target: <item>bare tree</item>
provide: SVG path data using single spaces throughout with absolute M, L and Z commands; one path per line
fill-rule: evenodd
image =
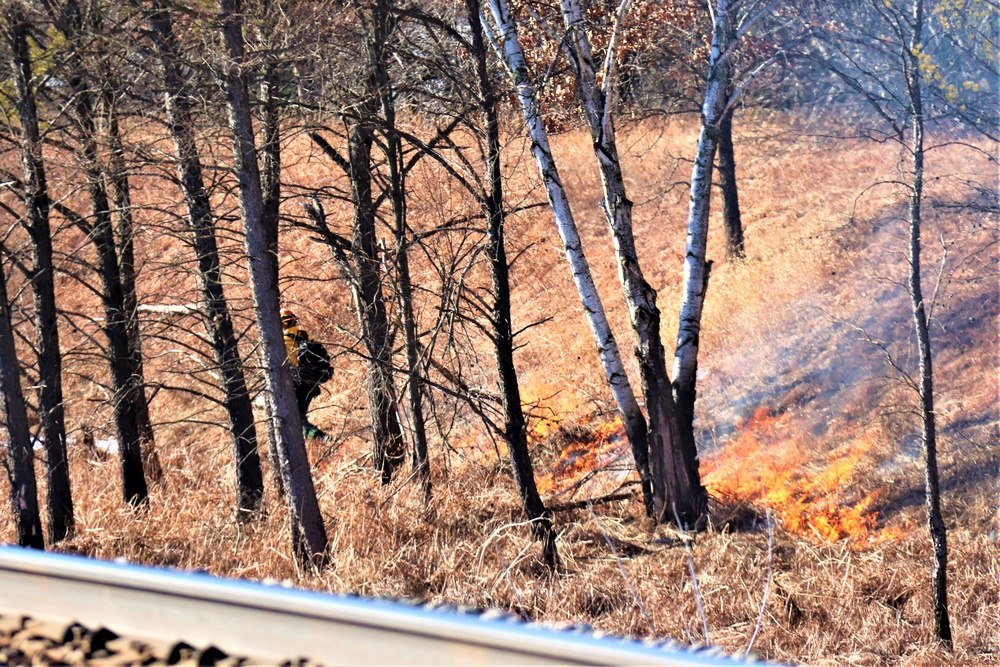
M 615 102 L 613 98 L 617 40 L 630 3 L 626 0 L 620 3 L 613 24 L 602 74 L 603 86 L 599 84 L 582 8 L 578 0 L 562 0 L 562 12 L 567 34 L 567 44 L 576 76 L 577 88 L 589 129 L 602 179 L 604 211 L 612 236 L 619 277 L 628 307 L 635 338 L 635 352 L 639 362 L 647 413 L 649 454 L 653 474 L 636 460 L 644 486 L 652 486 L 653 507 L 649 508 L 658 521 L 668 521 L 677 516 L 685 523 L 694 524 L 705 510 L 708 499 L 699 477 L 697 452 L 693 436 L 685 438 L 679 427 L 666 368 L 666 357 L 660 334 L 660 314 L 656 304 L 656 292 L 644 278 L 636 251 L 632 220 L 632 204 L 627 194 L 617 147 L 613 113 Z
M 516 484 L 526 514 L 531 521 L 533 534 L 543 542 L 543 555 L 550 568 L 554 568 L 558 560 L 551 514 L 544 505 L 537 490 L 527 440 L 527 424 L 523 411 L 514 358 L 514 337 L 511 312 L 511 292 L 504 230 L 505 218 L 497 92 L 490 75 L 487 58 L 487 50 L 481 18 L 481 0 L 465 0 L 471 35 L 471 53 L 475 64 L 479 93 L 479 105 L 485 132 L 486 191 L 481 203 L 487 219 L 487 251 L 490 264 L 493 295 L 492 319 L 495 355 L 502 396 L 504 419 L 503 435 L 507 445 Z
M 247 513 L 259 510 L 263 496 L 263 482 L 253 412 L 235 332 L 223 286 L 222 274 L 214 221 L 193 129 L 192 94 L 181 69 L 182 57 L 176 41 L 169 11 L 158 0 L 154 0 L 147 14 L 155 47 L 160 57 L 164 82 L 164 102 L 169 127 L 177 154 L 177 169 L 188 212 L 188 225 L 198 265 L 197 274 L 202 294 L 203 316 L 221 376 L 224 399 L 235 460 L 238 507 Z M 280 477 L 280 468 L 275 473 Z
M 25 404 L 20 381 L 20 367 L 18 363 L 4 271 L 0 265 L 0 384 L 3 418 L 8 437 L 3 464 L 7 472 L 10 490 L 10 508 L 13 519 L 18 545 L 39 549 L 45 548 L 38 504 L 33 451 Z
M 274 408 L 274 429 L 279 437 L 278 448 L 293 538 L 293 549 L 301 559 L 316 564 L 322 563 L 326 558 L 327 539 L 315 492 L 305 445 L 279 318 L 280 305 L 276 275 L 271 268 L 274 264 L 269 257 L 268 235 L 264 225 L 263 195 L 249 97 L 241 9 L 238 0 L 219 0 L 221 23 L 227 58 L 224 77 L 234 148 L 235 172 L 239 187 L 240 208 L 243 224 L 257 327 L 265 363 L 265 380 Z
M 54 284 L 53 248 L 50 227 L 50 203 L 32 75 L 32 65 L 28 40 L 28 18 L 19 3 L 15 2 L 7 6 L 6 18 L 17 94 L 17 109 L 21 127 L 21 154 L 26 225 L 32 242 L 33 260 L 30 276 L 35 302 L 35 323 L 38 369 L 38 409 L 46 462 L 46 505 L 49 516 L 48 537 L 50 543 L 56 543 L 72 535 L 74 528 L 74 516 L 66 444 L 65 416 L 62 386 L 62 370 Z
M 519 40 L 516 23 L 506 0 L 487 0 L 492 20 L 489 37 L 514 86 L 531 139 L 531 151 L 541 176 L 581 301 L 597 347 L 608 383 L 622 419 L 637 465 L 641 467 L 643 458 L 648 458 L 647 423 L 636 399 L 622 361 L 618 346 L 610 326 L 586 258 L 568 199 L 551 150 L 539 103 L 527 61 Z
M 402 139 L 397 128 L 395 90 L 389 74 L 388 59 L 397 27 L 397 19 L 394 14 L 394 3 L 390 0 L 376 0 L 372 6 L 371 16 L 372 28 L 366 31 L 367 47 L 374 86 L 381 108 L 384 138 L 383 149 L 389 173 L 389 198 L 393 209 L 396 265 L 407 367 L 407 396 L 413 432 L 413 463 L 425 492 L 429 496 L 431 487 L 427 437 L 424 419 L 423 400 L 424 382 L 420 364 L 413 297 L 413 288 L 409 266 L 406 177 Z
M 85 12 L 76 0 L 69 0 L 61 6 L 48 5 L 54 24 L 66 37 L 68 49 L 66 61 L 69 102 L 78 136 L 78 154 L 90 201 L 92 214 L 89 219 L 77 215 L 73 220 L 93 241 L 98 257 L 98 270 L 102 283 L 101 296 L 105 313 L 104 332 L 108 341 L 108 357 L 114 389 L 113 405 L 121 464 L 122 487 L 125 502 L 133 506 L 148 503 L 148 490 L 143 462 L 138 402 L 145 400 L 142 390 L 142 378 L 133 364 L 134 358 L 129 338 L 129 316 L 111 210 L 99 147 L 98 110 L 94 82 L 88 79 L 95 73 L 88 69 L 84 56 L 84 44 L 87 35 L 99 33 L 91 23 L 100 21 L 100 13 Z
M 973 42 L 995 52 L 998 37 L 995 22 L 984 30 L 974 22 L 989 14 L 995 17 L 995 4 L 985 1 L 958 11 L 942 4 L 934 7 L 940 21 L 935 31 L 928 18 L 927 4 L 924 0 L 884 3 L 873 0 L 859 0 L 845 8 L 851 14 L 837 17 L 845 22 L 845 34 L 828 33 L 812 43 L 808 55 L 829 70 L 873 113 L 860 117 L 868 134 L 879 141 L 893 141 L 901 148 L 903 178 L 898 183 L 907 194 L 907 288 L 919 362 L 915 375 L 894 358 L 889 360 L 916 395 L 924 456 L 925 505 L 932 553 L 931 588 L 936 637 L 948 647 L 952 641 L 947 595 L 947 533 L 942 511 L 938 461 L 938 441 L 929 299 L 924 293 L 922 269 L 925 187 L 925 163 L 930 147 L 927 128 L 939 123 L 952 132 L 957 127 L 993 142 L 997 141 L 995 93 L 987 86 L 971 85 L 961 94 L 953 83 L 974 80 L 981 74 L 985 80 L 996 82 L 996 60 L 975 58 Z M 968 68 L 949 72 L 948 60 Z M 977 150 L 970 142 L 962 145 Z
M 155 438 L 145 388 L 145 373 L 136 289 L 137 272 L 134 245 L 135 229 L 130 182 L 126 164 L 125 151 L 119 119 L 118 98 L 121 87 L 107 62 L 102 59 L 99 64 L 100 95 L 105 133 L 108 146 L 108 156 L 106 166 L 107 178 L 111 186 L 114 215 L 117 222 L 114 231 L 116 239 L 129 353 L 129 361 L 135 381 L 134 389 L 136 418 L 141 444 L 142 457 L 147 477 L 155 481 L 162 477 L 162 469 L 155 447 Z

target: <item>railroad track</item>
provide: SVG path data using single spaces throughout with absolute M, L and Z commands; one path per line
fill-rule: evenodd
M 0 546 L 0 634 L 28 637 L 33 629 L 51 642 L 63 641 L 108 660 L 110 653 L 131 650 L 136 662 L 167 662 L 249 664 L 404 665 L 451 664 L 575 664 L 579 665 L 654 664 L 681 667 L 700 667 L 747 664 L 706 651 L 694 652 L 595 635 L 591 632 L 555 630 L 490 615 L 431 609 L 395 602 L 330 595 L 188 573 Z M 115 661 L 106 664 L 128 664 L 126 652 Z

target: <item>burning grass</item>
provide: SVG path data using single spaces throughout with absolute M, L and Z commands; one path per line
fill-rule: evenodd
M 738 148 L 749 258 L 726 263 L 716 217 L 709 246 L 715 262 L 706 305 L 697 420 L 704 480 L 714 498 L 713 523 L 691 546 L 710 634 L 703 637 L 685 551 L 675 533 L 646 521 L 637 495 L 630 453 L 610 412 L 607 391 L 550 218 L 538 208 L 510 219 L 516 328 L 540 321 L 522 334 L 517 358 L 540 488 L 555 512 L 561 568 L 549 574 L 522 521 L 501 447 L 469 416 L 437 404 L 433 434 L 434 497 L 428 506 L 407 479 L 384 488 L 370 475 L 362 359 L 356 355 L 349 295 L 325 249 L 291 230 L 282 238 L 283 297 L 334 354 L 338 373 L 315 404 L 314 420 L 335 436 L 331 444 L 310 443 L 316 485 L 331 544 L 332 565 L 321 572 L 299 571 L 292 559 L 283 504 L 269 488 L 265 515 L 242 524 L 233 517 L 232 462 L 220 408 L 187 393 L 165 390 L 152 404 L 165 476 L 152 490 L 149 510 L 122 510 L 116 460 L 92 460 L 79 444 L 69 452 L 79 532 L 59 549 L 100 557 L 207 570 L 223 576 L 286 579 L 314 589 L 498 607 L 536 620 L 585 622 L 607 632 L 711 643 L 742 652 L 762 618 L 754 652 L 777 660 L 825 665 L 995 664 L 1000 657 L 1000 581 L 997 389 L 996 226 L 988 220 L 929 207 L 928 240 L 928 266 L 944 266 L 935 330 L 945 511 L 951 549 L 950 588 L 956 651 L 945 654 L 932 641 L 929 592 L 929 549 L 922 517 L 922 481 L 909 394 L 883 362 L 884 352 L 909 365 L 906 296 L 900 293 L 899 217 L 892 196 L 855 200 L 868 184 L 893 173 L 896 158 L 884 146 L 804 138 L 792 148 L 768 124 L 740 136 Z M 692 125 L 635 128 L 628 144 L 639 250 L 648 278 L 658 291 L 668 349 L 676 327 L 685 204 L 673 182 L 685 180 L 683 156 L 695 146 Z M 584 134 L 567 133 L 556 141 L 594 271 L 623 351 L 631 340 L 599 207 L 599 181 L 590 169 L 592 150 Z M 76 345 L 67 379 L 67 410 L 76 441 L 85 422 L 101 437 L 112 433 L 98 381 L 106 374 L 79 334 L 68 330 L 64 345 Z M 147 248 L 142 300 L 197 300 L 189 277 L 178 278 L 175 263 L 185 260 L 174 239 L 159 237 Z M 187 322 L 146 322 L 150 373 L 173 384 L 204 365 L 170 341 Z M 413 209 L 427 228 L 466 206 L 429 167 L 408 180 L 427 191 Z M 287 171 L 290 179 L 317 184 L 338 178 L 302 141 Z M 514 178 L 511 201 L 541 200 L 520 143 L 508 148 Z M 463 363 L 466 381 L 493 390 L 489 349 L 474 340 Z M 936 153 L 937 175 L 987 171 L 956 149 Z M 75 311 L 96 311 L 100 304 L 67 278 L 59 287 Z M 440 288 L 431 260 L 414 259 L 417 282 L 431 296 Z M 236 303 L 246 307 L 247 295 L 239 262 L 230 266 Z M 0 539 L 11 539 L 10 521 L 0 517 Z M 332 224 L 349 219 L 331 202 Z M 590 511 L 577 501 L 604 497 Z M 226 243 L 240 246 L 227 221 Z M 792 174 L 811 174 L 808 187 Z M 929 179 L 939 190 L 949 181 Z
M 875 506 L 885 491 L 879 488 L 866 493 L 859 492 L 859 484 L 870 477 L 880 443 L 879 433 L 875 430 L 843 435 L 842 444 L 825 453 L 806 445 L 794 431 L 794 423 L 789 415 L 776 415 L 766 408 L 761 408 L 737 430 L 738 435 L 723 449 L 707 457 L 702 465 L 703 482 L 712 497 L 723 503 L 748 502 L 763 510 L 773 512 L 783 529 L 817 544 L 826 544 L 845 540 L 851 549 L 866 549 L 882 542 L 899 539 L 910 531 L 910 526 L 881 527 Z

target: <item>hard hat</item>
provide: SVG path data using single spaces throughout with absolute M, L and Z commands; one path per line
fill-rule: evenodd
M 285 309 L 281 309 L 279 314 L 282 325 L 286 327 L 294 325 L 297 323 L 297 319 L 293 311 L 287 308 L 283 308 Z

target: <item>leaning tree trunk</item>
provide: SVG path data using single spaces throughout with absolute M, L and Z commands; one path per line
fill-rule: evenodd
M 267 65 L 261 82 L 260 125 L 262 137 L 260 150 L 261 176 L 263 203 L 263 222 L 268 248 L 266 259 L 271 265 L 268 270 L 279 276 L 278 247 L 281 182 L 280 117 L 277 74 L 273 65 Z M 275 407 L 268 396 L 265 402 L 269 428 L 267 430 L 270 466 L 275 485 L 279 493 L 285 493 L 278 454 L 278 434 L 273 427 L 274 422 L 273 415 Z
M 116 231 L 118 248 L 119 263 L 129 348 L 129 361 L 136 386 L 134 393 L 136 416 L 141 442 L 142 457 L 147 478 L 156 481 L 162 477 L 162 468 L 155 447 L 155 439 L 145 389 L 145 376 L 138 311 L 134 243 L 135 227 L 132 212 L 130 185 L 126 171 L 122 138 L 110 90 L 104 90 L 105 115 L 110 149 L 109 156 L 109 169 L 115 210 L 118 222 Z
M 276 274 L 270 270 L 271 262 L 267 259 L 268 239 L 264 224 L 263 198 L 248 90 L 241 14 L 238 0 L 219 0 L 223 35 L 229 60 L 225 83 L 229 110 L 229 121 L 233 135 L 235 171 L 239 187 L 240 205 L 255 313 L 265 365 L 265 378 L 268 391 L 273 398 L 275 429 L 279 436 L 278 453 L 288 504 L 294 551 L 301 560 L 319 564 L 326 560 L 327 538 L 315 491 L 310 469 L 280 323 L 280 305 Z
M 189 215 L 189 227 L 198 264 L 198 277 L 202 295 L 204 321 L 221 375 L 224 398 L 235 462 L 238 507 L 243 512 L 255 512 L 260 509 L 263 496 L 263 482 L 252 406 L 243 370 L 243 363 L 223 286 L 223 279 L 213 217 L 193 130 L 192 100 L 179 67 L 180 59 L 169 13 L 160 2 L 154 2 L 149 21 L 164 70 L 164 101 L 168 123 L 177 153 L 177 168 Z
M 543 555 L 550 568 L 554 568 L 558 560 L 551 515 L 542 502 L 536 484 L 527 441 L 527 424 L 523 412 L 513 355 L 514 347 L 508 262 L 505 249 L 502 168 L 496 93 L 490 78 L 481 20 L 481 0 L 466 0 L 480 95 L 480 105 L 486 132 L 486 161 L 488 190 L 483 205 L 488 224 L 487 248 L 490 265 L 494 300 L 492 314 L 494 348 L 503 400 L 504 416 L 504 435 L 517 489 L 526 515 L 531 522 L 532 532 L 543 544 Z
M 494 47 L 504 62 L 515 88 L 529 132 L 532 155 L 538 167 L 582 304 L 597 347 L 604 371 L 634 453 L 648 451 L 646 420 L 636 400 L 586 258 L 565 190 L 561 181 L 550 147 L 540 108 L 522 47 L 519 42 L 514 19 L 505 0 L 488 0 L 488 5 L 499 35 L 491 35 Z
M 56 543 L 72 535 L 74 528 L 74 515 L 67 454 L 61 371 L 61 360 L 54 289 L 53 255 L 49 216 L 50 206 L 34 93 L 31 83 L 32 71 L 27 35 L 28 29 L 26 17 L 16 4 L 8 8 L 7 19 L 17 96 L 17 110 L 22 126 L 21 149 L 24 180 L 24 201 L 33 251 L 33 265 L 30 277 L 35 301 L 35 319 L 38 371 L 38 411 L 45 451 L 46 469 L 46 503 L 49 517 L 48 538 L 50 543 Z
M 732 39 L 731 15 L 733 8 L 733 0 L 717 0 L 705 95 L 701 113 L 701 126 L 691 181 L 691 198 L 689 211 L 683 281 L 683 295 L 673 369 L 673 387 L 678 410 L 678 422 L 685 455 L 697 470 L 697 453 L 693 430 L 697 367 L 701 321 L 710 265 L 706 260 L 706 253 L 713 164 L 717 147 L 720 127 L 727 100 L 726 92 L 729 76 L 730 43 Z
M 2 405 L 2 415 L 7 436 L 6 450 L 7 460 L 3 463 L 8 475 L 10 505 L 18 546 L 45 549 L 38 504 L 33 451 L 24 398 L 20 382 L 20 373 L 3 268 L 0 265 L 0 386 Z
M 724 112 L 719 130 L 718 161 L 719 181 L 723 198 L 723 224 L 725 232 L 727 257 L 731 259 L 741 259 L 745 257 L 745 247 L 736 174 L 736 165 L 732 129 L 734 108 L 729 108 Z
M 420 356 L 418 351 L 417 328 L 413 304 L 413 288 L 409 269 L 405 173 L 403 169 L 403 155 L 402 142 L 396 126 L 395 93 L 389 75 L 386 59 L 386 50 L 394 28 L 391 3 L 378 0 L 373 7 L 373 31 L 369 34 L 368 47 L 374 84 L 382 109 L 385 138 L 385 152 L 389 173 L 389 193 L 394 216 L 394 233 L 396 245 L 396 266 L 407 361 L 407 395 L 413 431 L 413 464 L 427 499 L 431 492 L 431 485 L 427 438 L 423 410 L 424 381 L 420 368 Z
M 647 511 L 659 521 L 673 521 L 676 517 L 685 524 L 694 524 L 704 512 L 707 500 L 704 488 L 701 484 L 696 453 L 692 470 L 682 447 L 670 382 L 666 369 L 666 355 L 660 336 L 660 314 L 656 304 L 656 292 L 644 279 L 636 252 L 632 221 L 632 203 L 627 196 L 618 153 L 609 92 L 611 88 L 612 72 L 606 71 L 605 90 L 598 86 L 591 49 L 584 25 L 584 15 L 578 0 L 562 0 L 562 10 L 571 48 L 575 55 L 578 90 L 592 137 L 594 152 L 600 167 L 604 197 L 603 208 L 612 234 L 619 275 L 636 340 L 635 351 L 640 367 L 647 412 L 649 456 L 652 460 L 652 475 L 647 460 L 635 457 L 647 500 Z M 609 49 L 613 52 L 623 16 L 616 20 Z
M 915 0 L 913 11 L 913 27 L 912 42 L 903 55 L 906 60 L 906 86 L 912 113 L 912 146 L 911 194 L 909 204 L 909 268 L 908 285 L 911 298 L 913 318 L 919 352 L 919 394 L 925 464 L 926 509 L 933 554 L 932 569 L 932 600 L 936 634 L 943 643 L 950 645 L 952 641 L 947 598 L 947 550 L 946 529 L 941 512 L 933 386 L 933 366 L 928 322 L 921 285 L 921 215 L 924 168 L 924 120 L 922 100 L 920 63 L 918 57 L 922 47 L 923 0 Z

